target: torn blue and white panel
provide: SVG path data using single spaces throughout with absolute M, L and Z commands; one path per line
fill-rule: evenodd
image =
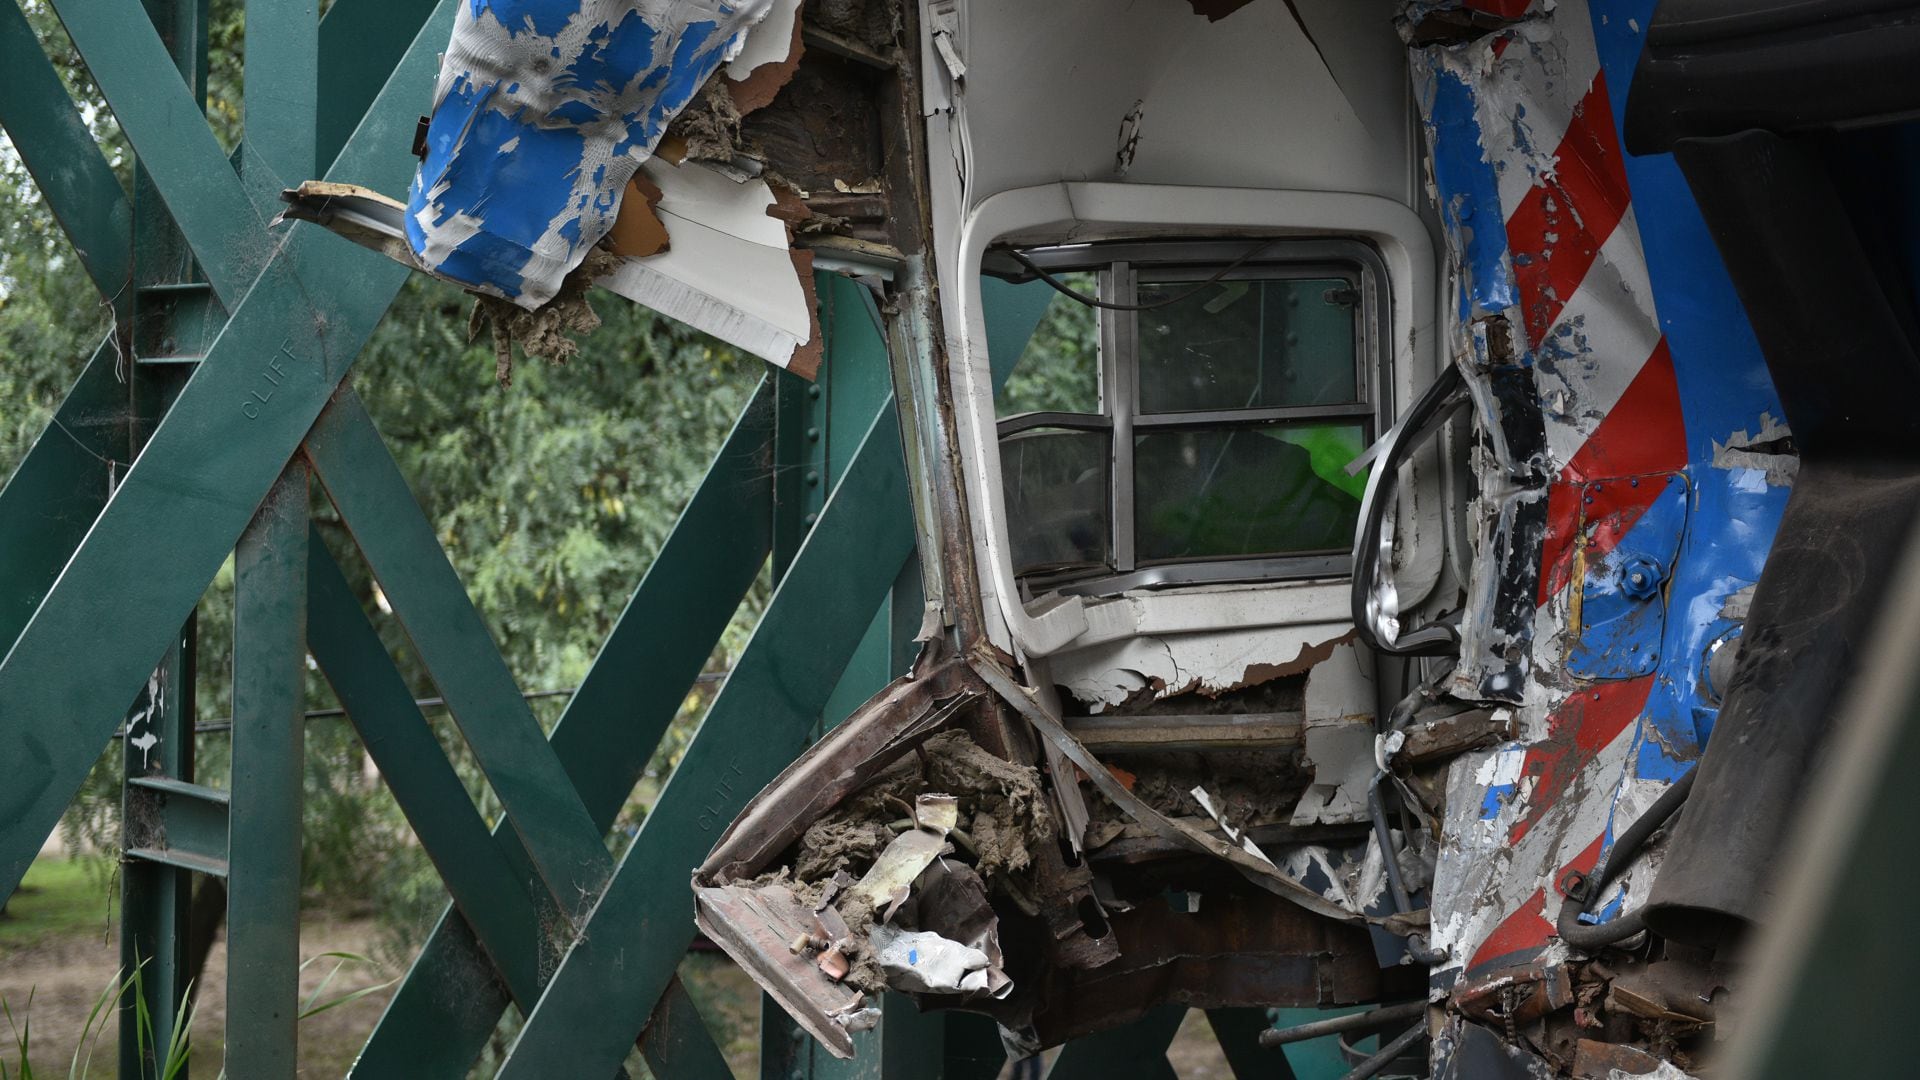
M 747 31 L 767 15 L 774 0 L 469 0 L 460 7 L 441 71 L 421 165 L 408 195 L 407 239 L 417 261 L 430 272 L 529 309 L 543 305 L 612 226 L 628 179 L 653 152 L 669 124 L 719 66 L 739 54 Z

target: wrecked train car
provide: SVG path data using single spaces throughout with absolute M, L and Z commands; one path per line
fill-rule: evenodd
M 698 924 L 833 1054 L 851 1056 L 883 990 L 993 1017 L 1017 1054 L 1125 1023 L 1156 1005 L 1389 1006 L 1358 1023 L 1390 1045 L 1366 1068 L 1462 1077 L 1687 1075 L 1707 1061 L 1742 976 L 1729 959 L 1764 907 L 1767 872 L 1875 601 L 1865 585 L 1911 524 L 1912 475 L 1865 461 L 1902 457 L 1911 409 L 1861 404 L 1913 370 L 1911 303 L 1858 241 L 1818 159 L 1788 136 L 1878 124 L 1920 108 L 1911 80 L 1887 74 L 1913 21 L 1903 4 L 1761 5 L 1757 14 L 1668 0 L 1442 0 L 1371 4 L 1262 0 L 681 3 L 463 7 L 409 202 L 304 188 L 290 204 L 484 294 L 501 341 L 548 342 L 595 281 L 807 375 L 821 337 L 806 293 L 815 267 L 853 275 L 886 327 L 913 492 L 926 609 L 919 660 L 757 796 L 693 875 Z M 1863 57 L 1858 94 L 1818 96 L 1837 56 Z M 1807 328 L 1819 304 L 1852 331 L 1840 352 Z M 1818 304 L 1796 290 L 1795 259 L 1820 267 Z

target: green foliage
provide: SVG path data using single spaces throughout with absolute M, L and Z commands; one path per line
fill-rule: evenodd
M 190 1033 L 195 1011 L 191 987 L 183 994 L 169 1031 L 167 1043 L 164 1048 L 159 1045 L 157 1028 L 143 989 L 143 963 L 136 966 L 131 977 L 131 989 L 123 988 L 123 993 L 130 993 L 134 1004 L 137 1043 L 145 1049 L 145 1056 L 158 1066 L 159 1080 L 172 1080 L 185 1072 L 191 1055 Z
M 508 661 L 529 689 L 575 685 L 677 516 L 760 373 L 761 364 L 703 335 L 605 293 L 592 297 L 605 326 L 582 342 L 581 354 L 565 367 L 523 361 L 510 388 L 495 385 L 489 344 L 466 342 L 467 297 L 446 284 L 418 276 L 410 281 L 357 364 L 356 384 L 479 608 L 487 614 Z
M 162 1080 L 169 1080 L 184 1073 L 190 1054 L 188 1029 L 192 1021 L 192 1005 L 183 1002 L 167 1047 L 161 1050 L 144 995 L 141 968 L 137 966 L 132 974 L 124 977 L 118 969 L 93 1003 L 76 1042 L 67 1071 L 68 1080 L 83 1080 L 90 1075 L 93 1053 L 111 1015 L 109 1007 L 129 994 L 134 994 L 137 1036 L 148 1057 L 163 1064 Z M 34 995 L 32 991 L 17 1018 L 7 1000 L 0 995 L 0 1013 L 9 1022 L 13 1044 L 13 1065 L 0 1056 L 0 1080 L 34 1080 L 37 1074 L 31 1059 L 31 1013 Z
M 530 691 L 576 686 L 763 371 L 763 364 L 705 336 L 605 293 L 593 298 L 604 324 L 565 368 L 522 360 L 511 389 L 495 386 L 490 347 L 465 340 L 470 298 L 450 286 L 418 276 L 406 285 L 354 369 L 357 387 L 522 687 Z M 0 384 L 0 477 L 9 476 L 42 431 L 86 357 L 113 325 L 113 311 L 95 291 L 11 145 L 0 135 Z M 304 885 L 309 901 L 381 913 L 404 943 L 415 943 L 446 895 L 347 722 L 321 718 L 308 724 L 303 843 Z M 196 718 L 201 724 L 230 717 L 233 569 L 230 561 L 210 586 L 196 614 Z M 205 88 L 208 119 L 223 147 L 234 147 L 242 129 L 243 3 L 214 0 L 209 11 L 210 54 Z M 121 180 L 132 190 L 132 158 L 102 99 L 44 0 L 22 0 L 23 8 Z M 316 489 L 314 518 L 343 562 L 407 682 L 421 698 L 438 695 L 355 552 L 344 525 Z M 109 747 L 62 826 L 70 846 L 83 853 L 117 851 L 121 752 Z M 429 719 L 484 815 L 498 811 L 449 717 L 429 709 Z M 228 778 L 228 735 L 209 731 L 196 739 L 196 781 L 222 787 Z M 712 666 L 725 667 L 742 646 L 766 592 L 762 587 L 715 651 Z M 666 741 L 663 761 L 675 757 L 707 695 L 696 693 Z M 335 704 L 318 671 L 308 672 L 309 707 Z M 110 856 L 101 855 L 92 911 L 110 895 Z M 564 698 L 536 702 L 539 719 L 550 727 Z
M 0 957 L 11 951 L 30 949 L 45 940 L 104 934 L 108 927 L 109 891 L 96 860 L 42 856 L 30 866 L 17 891 L 6 904 L 4 917 L 0 917 Z
M 1050 285 L 1037 279 L 1017 286 L 1022 292 L 1030 290 L 1053 296 L 1001 391 L 996 396 L 996 413 L 1001 417 L 1039 411 L 1095 413 L 1100 411 L 1099 337 L 1096 310 L 1053 291 Z M 1060 280 L 1085 295 L 1096 295 L 1099 275 L 1090 272 L 1063 274 Z
M 301 1004 L 298 1019 L 302 1020 L 382 991 L 399 980 L 395 979 L 364 987 L 322 1001 L 325 992 L 348 963 L 374 963 L 365 956 L 343 951 L 328 951 L 309 958 L 301 964 L 301 970 L 323 959 L 333 959 L 337 961 L 331 970 Z

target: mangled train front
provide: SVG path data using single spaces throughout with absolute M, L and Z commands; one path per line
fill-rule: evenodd
M 753 801 L 693 877 L 699 924 L 834 1054 L 852 1055 L 885 990 L 994 1017 L 1015 1052 L 1030 1052 L 1138 1018 L 1156 1005 L 1308 1007 L 1426 1001 L 1424 1017 L 1381 1034 L 1446 1076 L 1684 1075 L 1706 1059 L 1740 979 L 1728 949 L 1750 915 L 1687 886 L 1704 871 L 1665 864 L 1666 838 L 1713 811 L 1682 809 L 1722 709 L 1746 724 L 1762 698 L 1746 628 L 1776 631 L 1782 603 L 1764 577 L 1812 428 L 1753 329 L 1690 185 L 1663 144 L 1629 155 L 1627 94 L 1655 18 L 1651 0 L 1425 0 L 1391 9 L 1338 4 L 965 0 L 912 6 L 819 4 L 657 5 L 636 81 L 512 116 L 551 136 L 563 111 L 594 106 L 620 168 L 567 175 L 567 212 L 526 222 L 457 202 L 459 155 L 486 149 L 461 114 L 461 93 L 513 94 L 513 71 L 446 76 L 404 232 L 417 262 L 531 308 L 639 195 L 669 233 L 590 270 L 603 284 L 706 326 L 804 374 L 818 331 L 794 291 L 815 265 L 857 277 L 886 326 L 914 497 L 927 611 L 915 666 L 829 733 Z M 762 143 L 740 138 L 628 180 L 695 94 L 686 81 L 718 86 L 792 122 Z M 461 26 L 517 56 L 551 37 L 573 65 L 611 61 L 620 22 L 587 15 L 547 27 L 509 5 L 476 3 Z M 808 41 L 868 74 L 836 85 L 793 50 L 760 92 L 739 90 L 752 67 L 714 72 L 745 42 Z M 509 276 L 474 247 L 493 219 L 526 230 Z M 860 137 L 838 141 L 818 117 L 859 114 Z
M 1684 945 L 1614 951 L 1658 868 L 1631 827 L 1688 771 L 1714 721 L 1709 660 L 1737 635 L 1794 470 L 1790 453 L 1760 469 L 1726 448 L 1763 444 L 1783 413 L 1749 337 L 1712 333 L 1711 320 L 1740 320 L 1683 188 L 1621 152 L 1614 95 L 1631 70 L 1634 13 L 1569 4 L 1505 12 L 1418 4 L 1400 20 L 1252 4 L 1210 23 L 1174 6 L 1105 20 L 1070 89 L 1004 56 L 1011 39 L 1092 26 L 1093 7 L 1069 5 L 1040 27 L 1002 4 L 968 4 L 925 50 L 930 143 L 961 149 L 930 169 L 932 245 L 945 336 L 925 345 L 942 378 L 921 386 L 922 439 L 954 462 L 936 527 L 945 582 L 979 584 L 941 594 L 920 667 L 820 743 L 759 798 L 696 877 L 702 923 L 832 1050 L 846 1054 L 881 988 L 995 1016 L 1011 1047 L 1032 1050 L 1136 1017 L 1155 1004 L 1323 1006 L 1426 997 L 1433 1064 L 1460 1076 L 1493 1047 L 1514 1069 L 1585 1076 L 1642 1062 L 1695 1065 L 1724 973 Z M 1017 790 L 1033 807 L 1007 858 L 1003 808 Z M 1002 761 L 1004 779 L 957 776 L 955 754 Z M 1061 95 L 1058 115 L 1022 109 L 1021 96 Z M 1259 62 L 1276 49 L 1303 62 L 1281 76 Z M 1234 139 L 1253 126 L 1270 134 L 1261 150 Z M 1228 99 L 1234 116 L 1193 110 Z

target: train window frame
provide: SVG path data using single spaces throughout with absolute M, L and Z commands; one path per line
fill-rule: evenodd
M 1220 281 L 1341 278 L 1357 292 L 1354 334 L 1355 401 L 1347 403 L 1149 413 L 1138 408 L 1140 312 L 1097 309 L 1099 412 L 1087 413 L 1046 411 L 999 414 L 996 400 L 996 440 L 1002 445 L 1026 432 L 1063 431 L 1104 432 L 1108 440 L 1107 562 L 1014 570 L 1025 594 L 1107 595 L 1134 589 L 1195 584 L 1347 577 L 1351 572 L 1351 547 L 1255 556 L 1194 556 L 1142 560 L 1137 550 L 1136 434 L 1321 422 L 1360 425 L 1363 448 L 1377 439 L 1391 413 L 1390 281 L 1383 259 L 1370 243 L 1349 237 L 1268 240 L 1240 237 L 1208 240 L 1144 240 L 1022 248 L 1025 258 L 1050 273 L 1091 272 L 1098 275 L 1100 300 L 1125 305 L 1138 304 L 1142 274 L 1151 282 L 1206 281 L 1245 255 L 1250 245 L 1266 245 L 1256 256 L 1220 275 Z M 1048 287 L 1005 251 L 989 250 L 981 272 L 1038 288 Z

